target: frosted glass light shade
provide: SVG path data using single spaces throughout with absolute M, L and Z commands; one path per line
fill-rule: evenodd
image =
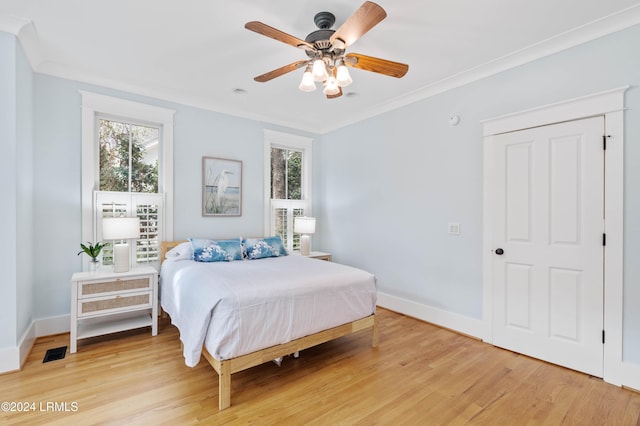
M 337 67 L 336 78 L 338 85 L 342 87 L 345 87 L 352 83 L 352 79 L 350 76 L 348 69 L 346 65 L 343 64 Z
M 303 75 L 302 80 L 299 86 L 300 91 L 310 92 L 316 90 L 316 86 L 314 80 L 314 78 L 311 71 L 305 71 Z
M 296 217 L 294 220 L 294 232 L 301 234 L 311 234 L 315 233 L 315 229 L 316 219 L 312 217 Z
M 140 238 L 140 221 L 138 217 L 118 217 L 116 218 L 103 218 L 102 223 L 102 227 L 103 239 L 108 240 L 117 240 L 136 239 Z
M 329 77 L 328 77 L 325 83 L 324 90 L 324 94 L 329 95 L 337 95 L 340 91 L 340 89 L 338 85 L 335 77 L 331 76 Z
M 321 59 L 316 59 L 313 64 L 312 72 L 314 77 L 315 81 L 322 81 L 326 79 L 327 75 L 326 67 L 324 61 Z

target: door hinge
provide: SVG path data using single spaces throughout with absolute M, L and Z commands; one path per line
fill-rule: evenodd
M 607 135 L 603 135 L 603 150 L 606 150 L 607 144 Z
M 606 246 L 606 233 L 603 233 L 602 238 L 602 245 L 605 246 Z
M 602 330 L 602 342 L 604 345 L 605 341 L 605 330 Z

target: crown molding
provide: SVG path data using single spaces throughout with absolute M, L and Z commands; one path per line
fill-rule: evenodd
M 32 21 L 26 18 L 7 15 L 0 15 L 0 31 L 12 34 L 16 37 L 22 46 L 24 52 L 33 70 L 38 72 L 38 68 L 44 60 L 44 56 L 42 52 L 41 44 L 39 40 Z
M 394 98 L 376 107 L 351 114 L 345 120 L 318 124 L 301 122 L 299 117 L 295 120 L 274 120 L 267 115 L 251 113 L 238 109 L 231 109 L 227 106 L 218 104 L 207 99 L 197 99 L 173 91 L 134 85 L 73 69 L 47 61 L 42 52 L 41 44 L 31 20 L 14 16 L 0 15 L 0 30 L 16 35 L 19 40 L 34 71 L 40 73 L 101 86 L 217 112 L 321 135 L 431 97 L 570 48 L 631 27 L 640 24 L 640 4 L 638 4 L 529 46 L 423 87 L 411 93 Z
M 18 36 L 20 32 L 23 27 L 32 22 L 29 19 L 12 15 L 4 15 L 0 14 L 0 31 L 5 32 Z
M 322 129 L 321 134 L 338 129 L 428 98 L 459 87 L 562 51 L 628 28 L 640 24 L 640 3 L 618 12 L 552 37 L 478 66 L 451 76 L 424 87 L 408 94 L 397 97 L 376 108 L 364 111 L 360 114 L 350 115 L 349 119 L 339 122 L 334 122 L 332 127 Z

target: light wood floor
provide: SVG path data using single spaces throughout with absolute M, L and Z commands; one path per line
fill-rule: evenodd
M 165 321 L 160 323 L 159 336 L 151 338 L 148 329 L 82 341 L 77 354 L 67 354 L 65 359 L 42 364 L 46 349 L 68 345 L 68 334 L 38 339 L 22 372 L 0 375 L 0 401 L 35 404 L 35 411 L 19 413 L 0 412 L 0 424 L 196 424 L 239 424 L 420 425 L 461 424 L 506 425 L 536 424 L 607 425 L 640 425 L 640 394 L 605 383 L 599 379 L 522 356 L 386 310 L 380 310 L 380 345 L 378 349 L 370 349 L 370 333 L 362 332 L 304 351 L 299 359 L 285 358 L 281 368 L 270 362 L 232 376 L 232 407 L 219 413 L 217 407 L 217 376 L 205 360 L 193 369 L 184 366 L 177 330 Z M 66 407 L 66 412 L 54 411 Z

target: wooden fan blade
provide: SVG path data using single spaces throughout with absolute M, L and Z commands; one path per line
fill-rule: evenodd
M 254 80 L 258 82 L 266 82 L 290 72 L 303 67 L 308 63 L 308 60 L 300 60 L 263 74 L 258 76 L 254 77 Z
M 276 29 L 258 21 L 252 21 L 245 24 L 245 28 L 247 29 L 274 39 L 289 45 L 306 50 L 316 50 L 310 43 Z
M 402 77 L 407 73 L 409 66 L 405 64 L 355 53 L 350 53 L 345 56 L 345 64 L 351 67 L 367 71 L 374 72 L 398 78 Z
M 343 88 L 339 87 L 339 92 L 333 95 L 328 95 L 327 93 L 326 97 L 329 99 L 332 99 L 337 98 L 343 95 L 342 89 Z
M 356 12 L 347 19 L 343 24 L 330 38 L 331 45 L 338 39 L 343 41 L 346 47 L 351 45 L 363 35 L 380 22 L 387 16 L 383 8 L 372 2 L 366 1 Z

